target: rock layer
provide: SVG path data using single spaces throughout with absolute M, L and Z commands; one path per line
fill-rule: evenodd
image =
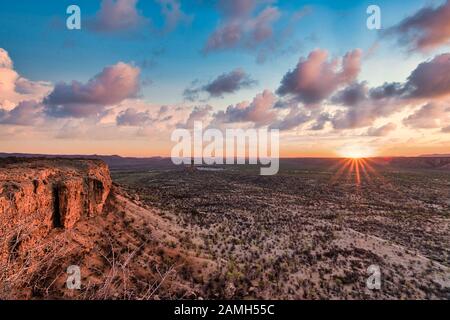
M 1 256 L 10 258 L 21 251 L 26 250 L 29 245 L 46 236 L 54 229 L 71 229 L 80 219 L 100 214 L 108 196 L 112 185 L 108 167 L 104 162 L 97 160 L 41 159 L 2 159 L 0 163 L 0 237 L 3 243 L 1 250 Z

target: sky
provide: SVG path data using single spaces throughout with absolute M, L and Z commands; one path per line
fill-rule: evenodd
M 208 0 L 40 0 L 5 0 L 0 11 L 0 152 L 67 154 L 116 154 L 126 156 L 169 156 L 172 146 L 171 133 L 178 128 L 191 129 L 195 120 L 213 128 L 264 128 L 280 130 L 281 157 L 317 157 L 342 156 L 355 151 L 372 156 L 411 156 L 423 154 L 450 153 L 450 1 L 363 1 Z M 75 4 L 81 9 L 81 29 L 69 30 L 66 24 L 68 6 Z M 380 10 L 381 29 L 369 29 L 367 7 L 377 5 Z

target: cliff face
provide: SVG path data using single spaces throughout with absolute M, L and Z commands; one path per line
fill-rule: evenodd
M 55 229 L 71 229 L 81 218 L 97 215 L 101 213 L 111 188 L 112 183 L 107 165 L 100 160 L 36 159 L 5 159 L 0 161 L 0 237 L 3 244 L 0 250 L 0 257 L 12 257 L 25 250 L 38 240 L 46 236 Z

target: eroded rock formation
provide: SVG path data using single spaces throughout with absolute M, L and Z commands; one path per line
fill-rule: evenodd
M 101 213 L 111 188 L 112 183 L 107 165 L 99 160 L 39 159 L 2 159 L 0 163 L 0 236 L 2 240 L 1 257 L 10 259 L 24 251 L 38 240 L 46 236 L 55 229 L 71 229 L 81 218 L 97 215 Z

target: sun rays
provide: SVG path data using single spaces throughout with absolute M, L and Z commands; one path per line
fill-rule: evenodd
M 375 169 L 372 163 L 374 161 L 368 158 L 352 157 L 341 159 L 338 163 L 334 168 L 336 171 L 331 180 L 333 184 L 334 183 L 341 179 L 344 179 L 348 183 L 354 184 L 359 187 L 363 182 L 370 183 L 372 182 L 374 178 L 382 178 Z

